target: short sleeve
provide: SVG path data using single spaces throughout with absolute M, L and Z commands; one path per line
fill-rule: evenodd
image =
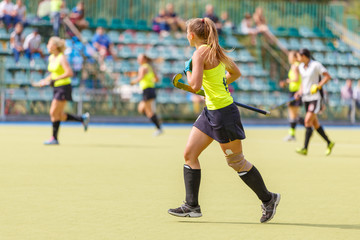
M 317 72 L 318 70 L 319 75 L 323 75 L 323 73 L 328 72 L 326 68 L 319 62 L 317 62 L 316 67 Z

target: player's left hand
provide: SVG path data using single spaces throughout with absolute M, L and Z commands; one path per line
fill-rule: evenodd
M 189 59 L 189 60 L 185 62 L 185 67 L 184 72 L 186 76 L 187 74 L 187 72 L 192 72 L 192 58 Z
M 317 84 L 313 84 L 310 89 L 310 93 L 313 94 L 314 94 L 319 90 L 322 88 L 318 85 Z

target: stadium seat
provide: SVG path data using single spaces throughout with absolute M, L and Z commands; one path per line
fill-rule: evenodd
M 107 20 L 104 18 L 100 18 L 98 19 L 97 19 L 96 23 L 96 27 L 101 27 L 106 28 L 108 27 Z
M 336 93 L 340 92 L 341 88 L 340 87 L 339 81 L 337 79 L 333 79 L 329 81 L 325 86 L 327 91 L 334 93 Z M 330 75 L 332 76 L 331 73 Z
M 4 80 L 5 84 L 14 84 L 14 81 L 12 73 L 9 71 L 5 71 L 4 77 L 6 78 Z
M 174 59 L 179 60 L 185 60 L 186 58 L 184 52 L 184 48 L 180 47 L 173 47 L 172 50 L 172 55 Z
M 122 28 L 125 29 L 134 29 L 135 31 L 136 27 L 134 20 L 130 19 L 125 19 L 123 25 L 122 23 Z
M 360 59 L 356 57 L 352 54 L 351 55 L 350 53 L 349 58 L 348 60 L 350 65 L 355 66 L 360 66 Z
M 93 34 L 91 30 L 87 29 L 83 30 L 81 32 L 82 37 L 85 42 L 90 42 L 92 40 Z
M 43 70 L 43 71 L 47 70 L 47 66 L 44 60 L 39 58 L 35 58 L 34 61 L 34 65 L 30 67 L 32 68 L 30 69 L 39 70 Z
M 337 70 L 336 68 L 331 66 L 332 67 L 327 67 L 328 72 L 333 79 L 336 79 L 338 77 Z
M 337 54 L 337 64 L 343 65 L 344 66 L 349 64 L 348 58 L 347 54 Z
M 249 79 L 247 78 L 240 78 L 237 82 L 238 87 L 242 90 L 243 90 L 247 91 L 251 89 L 251 85 Z
M 148 37 L 148 40 L 151 45 L 155 45 L 160 43 L 159 36 L 156 32 L 150 32 L 147 37 Z
M 289 49 L 289 45 L 286 39 L 284 38 L 280 38 L 278 39 L 281 45 L 287 49 Z
M 305 26 L 301 26 L 300 25 L 299 30 L 300 35 L 306 38 L 316 37 L 315 33 L 312 30 Z
M 18 62 L 17 65 L 20 69 L 30 69 L 30 60 L 26 57 L 21 57 Z
M 176 44 L 176 40 L 170 35 L 169 35 L 167 36 L 166 36 L 161 39 L 161 43 L 165 45 L 174 45 Z
M 125 75 L 120 74 L 118 78 L 117 79 L 117 83 L 119 86 L 124 85 L 130 85 L 130 81 L 131 81 L 130 77 Z
M 332 52 L 328 52 L 325 54 L 325 58 L 323 64 L 334 65 L 337 63 L 337 59 L 335 54 Z
M 146 55 L 152 59 L 155 59 L 159 57 L 159 53 L 155 47 L 153 47 L 149 48 L 146 52 Z
M 142 32 L 137 32 L 136 34 L 135 43 L 138 44 L 142 45 L 145 44 L 149 43 L 149 41 L 147 37 L 146 33 Z
M 342 79 L 346 79 L 350 77 L 350 76 L 348 68 L 344 67 L 338 67 L 337 72 L 337 76 Z
M 322 62 L 320 63 L 325 63 L 324 56 L 322 53 L 318 52 L 314 52 L 313 55 L 314 59 L 317 61 Z
M 4 28 L 0 28 L 0 40 L 9 40 L 10 38 L 10 34 L 6 32 L 6 31 Z
M 117 31 L 111 30 L 113 31 L 109 31 L 107 34 L 110 39 L 111 42 L 115 44 L 121 43 L 120 42 L 120 33 Z
M 296 38 L 290 38 L 288 41 L 289 45 L 288 45 L 290 50 L 299 50 L 302 46 L 300 44 L 299 40 Z
M 288 29 L 282 26 L 279 26 L 279 28 L 278 26 L 274 32 L 275 35 L 277 36 L 284 37 L 289 36 L 289 34 Z
M 42 95 L 41 97 L 41 92 L 43 92 L 39 89 L 35 88 L 29 88 L 27 91 L 27 99 L 31 101 L 43 100 Z
M 336 37 L 332 32 L 331 30 L 326 28 L 324 31 L 324 37 L 329 38 L 335 38 Z
M 329 41 L 326 43 L 326 47 L 327 51 L 335 51 L 336 49 L 334 45 L 331 41 Z
M 17 68 L 15 60 L 13 56 L 9 56 L 5 58 L 5 68 L 8 69 L 15 69 Z
M 300 37 L 300 35 L 298 29 L 294 28 L 295 27 L 290 27 L 288 30 L 288 36 L 293 37 Z
M 85 18 L 89 25 L 89 28 L 95 28 L 96 27 L 94 23 L 94 19 L 90 17 L 87 17 Z
M 313 49 L 317 51 L 325 51 L 326 49 L 326 47 L 324 43 L 319 39 L 315 39 L 311 42 L 313 42 Z
M 341 52 L 350 52 L 352 51 L 350 47 L 345 43 L 341 41 L 338 41 L 337 43 L 337 47 L 336 49 Z
M 140 31 L 147 31 L 152 30 L 148 25 L 146 20 L 142 19 L 140 20 L 138 20 L 136 25 L 136 29 Z
M 360 69 L 357 67 L 351 67 L 350 70 L 350 77 L 354 79 L 360 79 Z
M 30 85 L 30 80 L 28 76 L 28 74 L 27 74 L 23 71 L 16 71 L 15 73 L 14 80 L 14 84 L 23 85 Z
M 7 89 L 12 91 L 7 91 L 6 94 L 8 99 L 15 100 L 25 100 L 27 99 L 25 90 L 23 89 L 18 89 L 14 88 L 16 89 Z
M 225 40 L 225 44 L 227 47 L 236 48 L 241 48 L 243 47 L 239 42 L 234 36 L 227 36 Z
M 313 30 L 312 30 L 316 37 L 320 38 L 324 37 L 324 35 L 322 31 L 317 27 L 314 27 Z
M 30 74 L 30 82 L 37 82 L 43 79 L 43 75 L 42 74 L 38 72 L 33 72 L 33 70 Z
M 243 50 L 239 50 L 238 54 L 239 52 L 238 57 L 239 61 L 244 62 L 254 62 L 255 60 L 249 52 L 245 49 Z
M 300 41 L 301 48 L 305 48 L 311 51 L 314 51 L 315 49 L 313 43 L 309 40 L 311 39 L 304 38 L 303 37 Z
M 130 44 L 135 43 L 135 41 L 133 35 L 127 32 L 124 32 L 121 36 L 120 34 L 121 38 L 120 36 L 120 42 L 126 44 Z
M 116 30 L 120 30 L 122 27 L 122 23 L 120 19 L 115 18 L 113 19 L 112 19 L 110 24 L 110 28 Z

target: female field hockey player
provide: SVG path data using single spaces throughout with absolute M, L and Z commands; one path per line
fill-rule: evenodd
M 145 55 L 144 54 L 140 54 L 137 59 L 140 66 L 138 72 L 137 78 L 131 81 L 131 85 L 139 83 L 141 88 L 143 92 L 143 100 L 139 103 L 138 108 L 138 112 L 141 114 L 145 114 L 147 118 L 149 118 L 155 125 L 157 129 L 154 135 L 157 136 L 163 133 L 162 131 L 160 123 L 154 110 L 153 111 L 154 101 L 156 98 L 155 83 L 158 82 L 158 78 L 151 64 L 152 60 Z
M 65 46 L 65 41 L 57 37 L 51 37 L 47 45 L 48 52 L 50 53 L 49 59 L 48 70 L 51 74 L 47 77 L 43 79 L 36 83 L 33 83 L 33 86 L 37 87 L 41 87 L 51 85 L 53 88 L 53 98 L 50 109 L 50 116 L 52 124 L 53 130 L 52 136 L 49 140 L 44 142 L 45 145 L 55 145 L 59 144 L 58 137 L 58 133 L 61 121 L 75 121 L 80 122 L 84 125 L 84 130 L 87 131 L 88 125 L 90 118 L 89 113 L 86 113 L 81 116 L 77 116 L 64 112 L 65 107 L 67 101 L 72 101 L 72 96 L 71 77 L 73 76 L 73 72 L 64 54 Z
M 241 121 L 239 111 L 234 103 L 227 86 L 241 76 L 239 69 L 231 59 L 226 56 L 223 49 L 219 46 L 218 35 L 215 25 L 209 18 L 197 19 L 190 19 L 187 23 L 187 38 L 191 46 L 197 48 L 192 57 L 185 65 L 185 70 L 189 84 L 196 92 L 203 86 L 206 98 L 206 106 L 194 124 L 187 143 L 184 154 L 185 163 L 184 168 L 184 178 L 186 193 L 186 200 L 184 204 L 177 208 L 167 210 L 170 214 L 181 217 L 201 217 L 202 213 L 198 202 L 198 198 L 201 174 L 200 164 L 198 158 L 202 151 L 206 149 L 213 140 L 219 142 L 221 148 L 225 155 L 226 160 L 229 166 L 233 168 L 244 182 L 253 190 L 262 202 L 262 215 L 260 222 L 264 223 L 273 218 L 278 204 L 280 200 L 280 194 L 272 193 L 268 191 L 260 174 L 256 167 L 245 159 L 243 153 L 241 140 L 245 139 L 245 134 Z
M 329 156 L 335 143 L 329 140 L 323 128 L 320 124 L 318 120 L 317 115 L 321 109 L 321 97 L 320 90 L 322 89 L 323 85 L 327 83 L 331 78 L 325 67 L 319 62 L 312 60 L 310 52 L 308 49 L 302 49 L 299 51 L 301 64 L 299 66 L 299 72 L 301 76 L 302 80 L 301 86 L 299 90 L 295 95 L 296 99 L 301 97 L 305 107 L 306 113 L 304 122 L 306 130 L 305 136 L 304 147 L 296 150 L 296 152 L 303 155 L 307 155 L 308 149 L 308 145 L 313 132 L 313 127 L 327 143 L 327 148 L 325 154 Z M 319 83 L 319 76 L 322 76 L 322 79 Z
M 301 77 L 299 73 L 299 69 L 298 54 L 296 51 L 290 51 L 288 55 L 288 60 L 291 66 L 288 74 L 288 78 L 286 81 L 282 81 L 280 85 L 285 86 L 285 84 L 288 84 L 289 89 L 290 93 L 290 98 L 293 98 L 295 94 L 299 89 L 301 84 Z M 297 123 L 298 122 L 303 123 L 303 119 L 299 117 L 299 107 L 300 107 L 302 103 L 300 99 L 294 99 L 296 100 L 292 101 L 288 104 L 289 123 L 290 123 L 289 135 L 284 138 L 284 141 L 294 141 L 296 140 L 295 135 L 295 130 Z

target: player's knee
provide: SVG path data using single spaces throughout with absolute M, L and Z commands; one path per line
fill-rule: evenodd
M 253 165 L 245 159 L 244 155 L 241 153 L 232 153 L 225 156 L 228 164 L 231 167 L 237 172 L 239 173 L 243 172 L 247 172 L 251 169 Z

